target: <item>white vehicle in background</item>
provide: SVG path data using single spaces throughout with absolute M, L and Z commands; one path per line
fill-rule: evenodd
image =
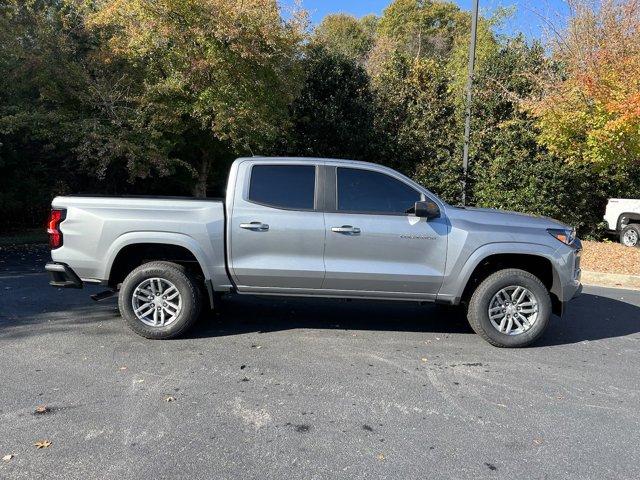
M 640 199 L 625 199 L 613 198 L 608 201 L 604 218 L 608 225 L 609 230 L 619 235 L 620 241 L 623 245 L 633 247 L 640 247 Z

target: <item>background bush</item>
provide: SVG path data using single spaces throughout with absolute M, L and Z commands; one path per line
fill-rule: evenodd
M 257 154 L 340 157 L 372 161 L 395 167 L 455 205 L 460 201 L 465 79 L 470 17 L 451 2 L 396 0 L 378 17 L 329 16 L 309 31 L 303 11 L 283 21 L 274 0 L 165 0 L 156 8 L 144 0 L 92 2 L 76 0 L 0 0 L 0 231 L 5 232 L 44 225 L 52 196 L 74 192 L 119 194 L 222 195 L 229 165 L 237 156 Z M 468 192 L 469 204 L 550 216 L 578 227 L 582 236 L 599 236 L 607 198 L 640 196 L 640 115 L 636 103 L 640 96 L 640 29 L 623 2 L 608 2 L 606 10 L 594 10 L 591 3 L 583 2 L 549 46 L 517 36 L 499 36 L 494 33 L 503 13 L 480 19 L 474 97 Z M 570 49 L 557 47 L 585 35 L 600 39 Z M 597 32 L 600 18 L 613 28 Z M 587 58 L 585 70 L 577 68 Z

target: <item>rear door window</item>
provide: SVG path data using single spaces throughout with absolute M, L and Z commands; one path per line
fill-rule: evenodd
M 314 210 L 316 169 L 314 165 L 254 165 L 251 170 L 250 185 L 248 199 L 253 202 L 277 208 L 301 210 Z

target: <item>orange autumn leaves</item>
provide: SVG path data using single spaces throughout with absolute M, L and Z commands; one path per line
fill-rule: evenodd
M 547 75 L 543 80 L 543 95 L 538 99 L 527 104 L 540 120 L 541 140 L 555 153 L 570 160 L 603 165 L 607 164 L 640 162 L 640 0 L 603 0 L 599 2 L 584 0 L 570 0 L 573 15 L 566 29 L 559 31 L 552 43 L 552 59 L 556 73 Z

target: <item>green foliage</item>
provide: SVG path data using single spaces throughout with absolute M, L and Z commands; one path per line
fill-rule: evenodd
M 465 92 L 468 76 L 468 65 L 471 22 L 470 16 L 464 16 L 460 22 L 461 26 L 458 34 L 454 37 L 451 52 L 448 58 L 447 65 L 451 78 L 450 87 L 455 98 L 460 117 L 464 109 Z M 502 10 L 498 10 L 492 18 L 486 19 L 482 17 L 478 19 L 477 31 L 475 68 L 476 72 L 482 72 L 486 64 L 496 53 L 500 47 L 499 43 L 492 31 L 500 24 Z
M 526 98 L 535 92 L 536 86 L 532 74 L 541 69 L 545 62 L 544 53 L 539 44 L 528 45 L 521 36 L 507 42 L 488 58 L 476 77 L 472 143 L 470 159 L 470 194 L 472 204 L 549 216 L 575 223 L 577 202 L 582 200 L 575 197 L 575 189 L 581 178 L 580 171 L 569 167 L 560 159 L 550 154 L 536 141 L 537 127 L 533 118 L 519 108 L 520 98 Z
M 111 0 L 103 3 L 90 22 L 109 38 L 105 55 L 130 63 L 142 79 L 140 91 L 134 99 L 146 122 L 175 148 L 183 161 L 197 171 L 198 180 L 193 187 L 194 195 L 205 196 L 212 163 L 222 150 L 250 153 L 274 141 L 287 117 L 287 109 L 297 89 L 297 72 L 295 60 L 301 38 L 298 25 L 282 21 L 276 0 L 249 0 L 239 3 L 228 0 L 168 0 L 151 4 L 145 0 Z M 179 147 L 186 136 L 192 140 L 186 149 Z
M 392 39 L 401 51 L 414 58 L 419 58 L 423 56 L 434 58 L 447 59 L 454 45 L 455 38 L 462 34 L 462 26 L 467 15 L 461 11 L 454 3 L 428 0 L 395 0 L 384 11 L 378 27 L 379 36 Z
M 39 224 L 43 221 L 51 196 L 80 188 L 80 182 L 85 173 L 100 175 L 104 156 L 115 157 L 123 163 L 152 158 L 162 145 L 140 132 L 132 133 L 129 115 L 121 116 L 121 112 L 130 112 L 130 105 L 110 93 L 123 74 L 119 70 L 106 68 L 92 55 L 97 40 L 84 28 L 83 19 L 84 11 L 75 2 L 35 0 L 26 1 L 8 0 L 2 2 L 0 10 L 2 45 L 0 52 L 0 185 L 2 204 L 8 204 L 15 216 L 5 216 L 6 221 L 17 226 Z M 89 157 L 94 164 L 84 163 Z
M 71 192 L 173 194 L 222 192 L 230 160 L 239 155 L 258 153 L 354 158 L 387 164 L 407 174 L 453 204 L 460 200 L 463 118 L 470 16 L 451 2 L 424 0 L 394 0 L 381 16 L 358 19 L 342 14 L 328 16 L 306 37 L 303 14 L 283 21 L 275 0 L 102 0 L 0 0 L 0 206 L 4 212 L 1 228 L 42 225 L 52 195 Z M 497 37 L 494 31 L 504 14 L 480 19 L 474 92 L 468 196 L 471 204 L 551 216 L 579 227 L 581 235 L 596 235 L 607 197 L 637 197 L 640 186 L 640 165 L 637 161 L 637 38 L 618 25 L 597 39 L 619 39 L 593 59 L 582 77 L 570 52 L 600 48 L 591 38 L 564 52 L 519 37 Z M 608 161 L 589 162 L 575 161 L 594 156 Z
M 431 59 L 413 60 L 397 51 L 383 66 L 375 79 L 376 107 L 375 117 L 377 137 L 380 141 L 378 161 L 389 165 L 418 180 L 449 201 L 454 201 L 459 193 L 459 184 L 454 179 L 460 174 L 458 163 L 453 161 L 457 147 L 455 113 L 455 106 L 448 89 L 448 78 L 437 62 Z
M 633 185 L 638 186 L 640 168 L 612 165 L 603 170 L 595 170 L 584 164 L 568 163 L 565 159 L 550 151 L 538 141 L 540 130 L 537 120 L 521 105 L 523 100 L 539 94 L 538 75 L 548 66 L 543 47 L 537 42 L 529 46 L 521 36 L 505 42 L 486 62 L 476 77 L 471 160 L 470 185 L 471 203 L 485 207 L 504 209 L 553 217 L 579 228 L 580 235 L 599 235 L 598 227 L 608 198 L 618 196 L 634 196 Z
M 339 157 L 357 159 L 367 159 L 374 139 L 373 124 L 374 105 L 368 77 L 365 70 L 353 61 L 339 54 L 329 52 L 324 46 L 312 45 L 308 50 L 303 63 L 306 76 L 300 93 L 291 106 L 291 129 L 284 150 L 291 155 Z
M 331 52 L 342 55 L 348 59 L 361 63 L 364 62 L 374 43 L 376 23 L 376 17 L 369 16 L 359 20 L 349 15 L 343 14 L 333 14 L 325 17 L 318 26 L 314 29 L 313 36 L 315 42 L 324 46 Z

